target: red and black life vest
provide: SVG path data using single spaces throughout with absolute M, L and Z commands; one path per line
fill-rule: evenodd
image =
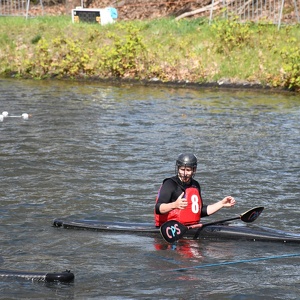
M 183 210 L 179 209 L 175 209 L 165 214 L 155 214 L 155 226 L 161 226 L 165 222 L 169 220 L 176 220 L 186 225 L 194 224 L 199 223 L 201 214 L 202 206 L 202 200 L 198 189 L 192 186 L 185 189 L 184 199 L 185 197 L 188 203 L 187 207 Z M 159 200 L 157 195 L 156 202 Z

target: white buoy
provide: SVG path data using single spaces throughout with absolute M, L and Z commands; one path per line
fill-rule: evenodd
M 26 113 L 24 113 L 21 115 L 24 120 L 27 120 L 29 117 L 30 116 Z
M 9 115 L 7 111 L 4 111 L 0 116 L 0 121 L 1 123 L 4 119 L 4 118 L 8 117 L 13 118 L 23 118 L 25 120 L 29 120 L 27 119 L 33 115 L 27 114 L 29 113 L 24 113 L 21 115 Z

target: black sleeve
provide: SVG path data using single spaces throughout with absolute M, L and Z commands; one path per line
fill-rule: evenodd
M 201 213 L 201 217 L 204 217 L 208 216 L 207 211 L 207 205 L 203 205 L 202 208 Z
M 160 212 L 159 208 L 162 203 L 170 203 L 176 201 L 176 200 L 182 192 L 183 191 L 176 183 L 173 179 L 169 178 L 164 181 L 159 192 L 158 199 L 158 200 L 155 206 L 155 212 L 158 214 L 160 214 Z

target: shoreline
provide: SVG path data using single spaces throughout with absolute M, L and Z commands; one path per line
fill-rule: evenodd
M 205 82 L 201 83 L 185 81 L 162 81 L 157 79 L 145 80 L 141 80 L 129 78 L 117 78 L 109 77 L 111 78 L 88 77 L 77 77 L 75 78 L 65 77 L 57 79 L 55 77 L 42 79 L 37 80 L 29 77 L 19 77 L 17 78 L 13 76 L 1 77 L 0 75 L 0 80 L 8 79 L 29 80 L 33 80 L 45 82 L 46 81 L 54 81 L 59 80 L 71 82 L 96 82 L 117 85 L 121 85 L 126 84 L 130 85 L 147 86 L 158 86 L 174 88 L 200 89 L 223 90 L 230 90 L 255 91 L 275 93 L 293 94 L 298 95 L 297 91 L 290 90 L 286 88 L 280 87 L 272 87 L 264 84 L 254 83 L 243 81 L 232 83 L 230 79 L 222 80 L 214 82 Z

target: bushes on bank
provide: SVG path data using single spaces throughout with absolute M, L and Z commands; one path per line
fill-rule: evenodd
M 7 76 L 29 77 L 42 79 L 55 77 L 84 78 L 128 78 L 142 80 L 152 80 L 190 82 L 212 82 L 226 79 L 232 83 L 247 82 L 280 87 L 300 91 L 300 52 L 298 27 L 287 27 L 280 30 L 271 25 L 253 24 L 242 24 L 232 20 L 217 20 L 210 27 L 206 21 L 200 19 L 175 21 L 170 19 L 147 21 L 118 22 L 107 26 L 99 26 L 99 24 L 73 24 L 67 19 L 63 17 L 45 17 L 27 21 L 22 21 L 11 18 L 0 20 L 1 27 L 8 29 L 0 33 L 0 75 Z

